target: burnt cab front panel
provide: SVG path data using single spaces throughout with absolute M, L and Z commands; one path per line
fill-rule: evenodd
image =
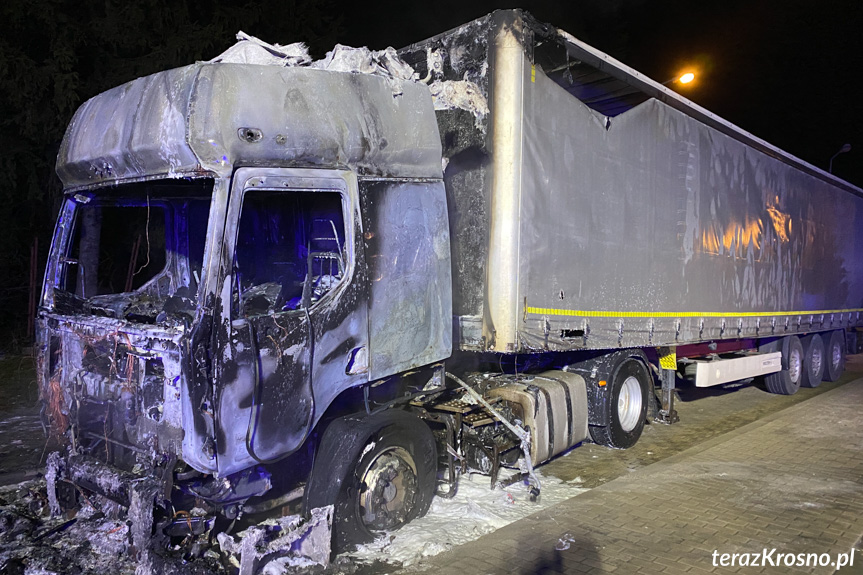
M 39 313 L 39 365 L 40 395 L 45 404 L 45 417 L 57 434 L 65 434 L 77 452 L 129 470 L 138 465 L 160 464 L 169 456 L 181 457 L 201 471 L 209 468 L 201 446 L 210 434 L 206 415 L 192 407 L 206 402 L 204 391 L 193 402 L 186 350 L 190 334 L 200 330 L 206 261 L 205 245 L 215 182 L 204 178 L 187 180 L 165 179 L 122 184 L 68 193 L 56 229 L 48 261 Z

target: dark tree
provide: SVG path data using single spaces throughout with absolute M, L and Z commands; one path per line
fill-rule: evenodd
M 214 0 L 114 0 L 73 2 L 69 0 L 6 0 L 0 4 L 0 171 L 5 179 L 0 194 L 0 341 L 20 338 L 26 324 L 30 246 L 36 236 L 40 239 L 40 275 L 61 196 L 61 186 L 54 173 L 56 154 L 65 129 L 75 110 L 83 101 L 111 87 L 151 73 L 214 57 L 234 43 L 238 29 L 273 43 L 307 42 L 315 55 L 321 56 L 345 33 L 338 7 L 333 0 L 239 0 L 227 3 Z

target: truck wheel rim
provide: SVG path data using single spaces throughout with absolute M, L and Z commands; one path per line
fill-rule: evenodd
M 630 432 L 636 427 L 641 411 L 642 404 L 641 387 L 637 378 L 633 376 L 629 376 L 622 384 L 618 401 L 618 417 L 622 429 L 626 432 Z
M 823 350 L 817 347 L 813 346 L 814 348 L 811 353 L 810 362 L 811 368 L 810 373 L 817 374 L 821 373 L 823 358 Z
M 841 362 L 842 356 L 842 352 L 839 345 L 832 345 L 831 348 L 831 364 L 834 371 L 838 370 Z
M 791 381 L 795 383 L 800 380 L 802 363 L 801 359 L 801 355 L 799 351 L 795 349 L 790 354 L 788 365 L 788 370 Z
M 371 531 L 381 531 L 394 529 L 406 523 L 415 503 L 417 491 L 417 477 L 416 466 L 411 455 L 402 447 L 393 447 L 378 454 L 367 466 L 361 477 L 360 490 L 358 499 L 359 515 L 365 527 Z

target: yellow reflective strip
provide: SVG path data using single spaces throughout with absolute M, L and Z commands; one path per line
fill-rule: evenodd
M 531 68 L 531 82 L 534 83 L 535 83 L 535 79 L 536 75 L 535 65 L 532 65 Z
M 632 318 L 681 318 L 704 317 L 771 317 L 800 315 L 801 316 L 808 316 L 863 312 L 863 308 L 828 310 L 800 311 L 765 312 L 649 312 L 615 311 L 575 310 L 531 307 L 525 307 L 526 313 L 538 315 L 546 315 L 592 317 Z

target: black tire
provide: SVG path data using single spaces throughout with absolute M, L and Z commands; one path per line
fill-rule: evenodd
M 650 376 L 644 364 L 636 359 L 629 357 L 617 364 L 608 380 L 610 388 L 609 399 L 605 405 L 608 424 L 603 426 L 591 425 L 589 431 L 592 439 L 595 443 L 618 449 L 628 448 L 636 444 L 642 433 L 646 418 L 650 386 Z
M 828 342 L 825 349 L 825 356 L 824 381 L 833 382 L 838 380 L 844 372 L 845 364 L 845 342 L 844 333 L 841 329 L 829 333 L 829 337 L 826 333 L 824 339 Z
M 803 348 L 799 338 L 795 336 L 787 336 L 782 343 L 782 369 L 778 372 L 765 376 L 765 383 L 767 388 L 772 394 L 791 395 L 798 391 L 801 384 L 803 369 Z
M 800 339 L 804 350 L 803 361 L 803 367 L 801 383 L 801 387 L 813 388 L 819 386 L 823 378 L 825 365 L 824 344 L 821 335 L 813 334 Z
M 357 544 L 369 542 L 380 532 L 396 529 L 427 513 L 436 489 L 437 462 L 436 443 L 430 428 L 419 419 L 413 417 L 379 428 L 367 441 L 350 473 L 345 479 L 335 505 L 333 525 L 333 547 L 336 552 L 341 552 Z

